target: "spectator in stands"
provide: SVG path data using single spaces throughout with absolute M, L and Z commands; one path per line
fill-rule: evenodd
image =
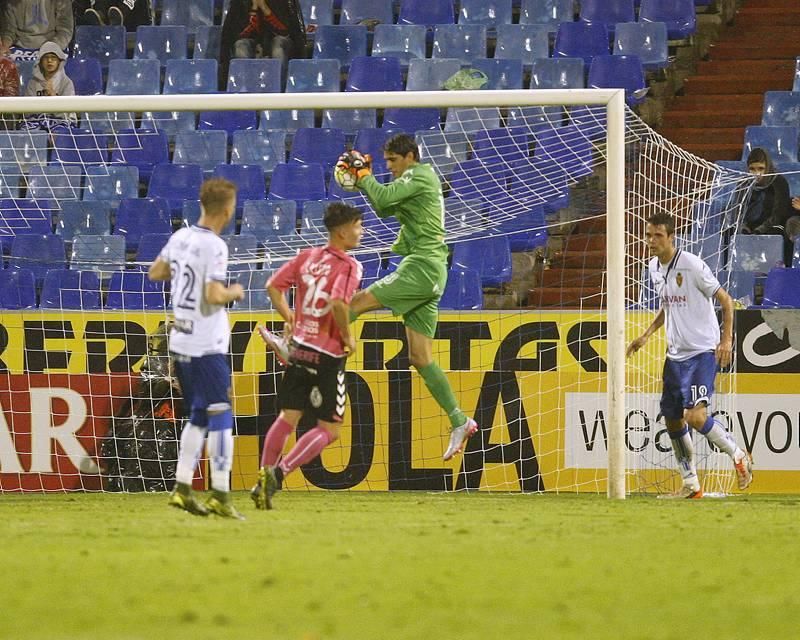
M 19 74 L 15 63 L 7 56 L 0 56 L 0 96 L 5 97 L 12 97 L 19 96 L 20 82 Z M 15 123 L 16 119 L 14 114 L 6 114 L 0 113 L 0 130 L 15 129 Z
M 73 4 L 76 16 L 76 23 L 82 25 L 98 25 L 125 26 L 127 31 L 135 31 L 138 26 L 152 24 L 152 13 L 151 0 L 74 0 Z
M 25 88 L 25 96 L 63 96 L 76 95 L 73 83 L 65 73 L 64 66 L 67 56 L 57 43 L 47 41 L 38 52 L 38 64 L 34 67 L 33 74 Z M 75 113 L 65 113 L 54 114 L 27 114 L 21 125 L 22 129 L 40 129 L 51 131 L 55 129 L 77 125 L 77 117 Z
M 281 59 L 284 73 L 288 60 L 292 58 L 305 57 L 306 51 L 305 29 L 301 10 L 297 0 L 231 0 L 230 6 L 222 27 L 220 61 L 220 86 L 222 91 L 226 89 L 229 64 L 232 58 L 256 58 L 265 57 Z
M 14 46 L 14 56 L 18 58 L 35 58 L 35 52 L 47 42 L 53 42 L 62 49 L 66 49 L 73 36 L 73 14 L 70 0 L 7 0 L 3 9 L 2 30 L 0 34 L 0 55 L 5 55 Z
M 747 159 L 748 172 L 757 176 L 747 207 L 740 233 L 764 235 L 781 235 L 784 239 L 784 264 L 791 264 L 792 243 L 786 234 L 786 223 L 792 211 L 788 182 L 783 176 L 777 173 L 768 152 L 762 148 L 753 148 Z

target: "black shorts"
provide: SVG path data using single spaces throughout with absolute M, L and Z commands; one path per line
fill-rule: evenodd
M 280 409 L 307 411 L 319 420 L 330 422 L 342 422 L 345 410 L 346 394 L 344 368 L 346 358 L 336 358 L 311 349 L 296 345 L 291 351 L 290 361 L 283 376 L 278 395 L 278 401 Z

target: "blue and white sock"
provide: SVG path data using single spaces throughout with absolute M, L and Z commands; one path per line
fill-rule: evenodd
M 736 463 L 744 456 L 744 452 L 738 447 L 732 434 L 725 429 L 710 416 L 709 416 L 700 432 L 707 440 L 732 458 Z
M 211 486 L 214 491 L 226 493 L 230 491 L 230 473 L 232 466 L 234 441 L 231 428 L 219 430 L 210 431 L 208 435 L 208 451 L 211 464 Z
M 176 481 L 182 484 L 191 485 L 197 463 L 202 452 L 206 434 L 206 428 L 196 426 L 187 421 L 182 431 L 180 445 L 176 474 Z
M 683 481 L 684 486 L 688 486 L 695 490 L 699 490 L 700 487 L 695 464 L 694 450 L 689 427 L 686 425 L 679 431 L 669 433 L 671 444 L 678 463 L 679 470 Z

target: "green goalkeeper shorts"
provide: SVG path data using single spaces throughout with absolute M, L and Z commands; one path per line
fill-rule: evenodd
M 426 259 L 419 256 L 412 255 L 404 258 L 394 272 L 371 285 L 367 290 L 385 307 L 391 310 L 393 314 L 402 316 L 404 325 L 430 338 L 434 337 L 438 319 L 438 305 L 447 282 L 447 268 L 445 263 Z

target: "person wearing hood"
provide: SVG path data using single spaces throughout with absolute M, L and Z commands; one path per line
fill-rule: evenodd
M 73 36 L 74 22 L 72 7 L 70 0 L 6 0 L 3 9 L 0 32 L 0 55 L 6 54 L 12 46 L 21 49 L 37 50 L 47 42 L 53 42 L 65 50 Z
M 67 56 L 61 48 L 54 42 L 47 42 L 40 48 L 32 76 L 25 87 L 24 96 L 65 96 L 76 95 L 73 83 L 64 71 L 64 66 Z M 59 126 L 77 126 L 77 117 L 75 113 L 62 113 L 58 114 L 28 114 L 20 127 L 26 129 L 38 129 L 51 130 Z
M 740 233 L 763 235 L 781 235 L 784 240 L 784 264 L 791 265 L 792 243 L 786 235 L 786 223 L 792 213 L 792 209 L 789 186 L 785 177 L 777 173 L 769 154 L 765 149 L 757 147 L 751 150 L 747 160 L 748 171 L 757 177 L 748 203 Z

